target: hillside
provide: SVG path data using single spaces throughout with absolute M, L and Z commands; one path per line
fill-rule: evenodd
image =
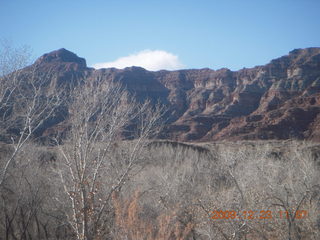
M 192 69 L 173 71 L 148 71 L 139 67 L 133 67 L 122 69 L 95 69 L 87 67 L 85 59 L 79 57 L 75 54 L 65 49 L 61 49 L 41 56 L 33 65 L 21 70 L 27 74 L 32 67 L 37 76 L 45 75 L 48 80 L 44 88 L 47 92 L 58 90 L 66 93 L 71 88 L 83 80 L 88 81 L 114 81 L 122 84 L 140 100 L 151 98 L 154 103 L 158 100 L 166 105 L 169 110 L 168 116 L 169 121 L 165 129 L 162 133 L 162 137 L 174 140 L 183 141 L 241 140 L 268 139 L 301 139 L 320 140 L 320 48 L 295 49 L 287 55 L 273 60 L 268 64 L 248 69 L 244 68 L 238 71 L 233 71 L 226 69 L 213 70 L 209 69 Z M 42 127 L 38 135 L 43 136 L 50 135 L 56 127 L 68 127 L 68 109 L 65 112 Z

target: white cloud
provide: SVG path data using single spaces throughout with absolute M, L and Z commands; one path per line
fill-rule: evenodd
M 97 69 L 102 68 L 109 68 L 113 67 L 121 69 L 126 67 L 137 66 L 142 67 L 148 70 L 155 71 L 164 69 L 167 70 L 174 70 L 183 68 L 184 66 L 176 55 L 162 50 L 144 50 L 134 54 L 127 56 L 121 57 L 116 60 L 112 62 L 107 62 L 94 64 L 93 67 Z

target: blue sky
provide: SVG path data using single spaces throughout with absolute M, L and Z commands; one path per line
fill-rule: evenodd
M 225 67 L 235 70 L 242 68 L 265 64 L 272 59 L 286 54 L 293 48 L 320 47 L 320 0 L 224 0 L 170 0 L 157 0 L 63 0 L 46 1 L 40 0 L 0 0 L 0 38 L 8 39 L 18 46 L 25 44 L 31 47 L 35 57 L 63 47 L 74 52 L 79 56 L 86 58 L 88 65 L 92 66 L 98 63 L 113 62 L 120 58 L 120 62 L 133 61 L 138 57 L 145 59 L 144 53 L 150 53 L 158 52 L 157 57 L 165 61 L 178 61 L 176 68 L 203 68 L 208 67 L 214 69 Z M 122 59 L 131 54 L 129 58 Z

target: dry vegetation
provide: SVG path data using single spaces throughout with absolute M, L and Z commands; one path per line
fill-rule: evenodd
M 116 156 L 112 164 L 119 164 L 110 169 L 109 175 L 103 175 L 107 182 L 98 187 L 96 194 L 87 193 L 87 210 L 81 204 L 81 196 L 76 193 L 72 199 L 78 198 L 80 206 L 70 202 L 70 193 L 65 194 L 58 171 L 64 160 L 58 147 L 48 149 L 40 146 L 29 145 L 20 152 L 10 170 L 10 174 L 1 192 L 1 223 L 0 228 L 2 239 L 147 239 L 166 240 L 175 239 L 319 239 L 320 233 L 320 203 L 320 166 L 319 162 L 320 146 L 315 143 L 292 141 L 290 142 L 246 142 L 203 144 L 199 149 L 206 148 L 207 152 L 197 150 L 197 146 L 174 143 L 171 147 L 170 142 L 154 146 L 146 145 L 139 154 L 139 159 L 128 175 L 125 182 L 115 191 L 110 192 L 108 182 L 117 176 L 112 170 L 124 168 L 123 158 L 128 155 L 122 153 L 130 144 L 123 142 L 113 147 L 111 155 Z M 211 219 L 213 210 L 232 211 L 271 211 L 273 219 Z M 93 234 L 89 237 L 78 236 L 72 224 L 72 213 L 77 210 L 78 224 L 82 227 L 85 210 L 88 215 L 88 223 Z M 104 198 L 105 205 L 101 214 L 101 220 L 96 226 L 96 232 L 94 232 L 95 209 L 100 209 L 102 197 L 109 197 L 107 202 Z M 8 145 L 1 145 L 2 159 L 11 152 Z M 300 219 L 293 214 L 300 210 L 308 211 L 307 217 Z M 288 211 L 288 218 L 280 215 L 279 211 Z

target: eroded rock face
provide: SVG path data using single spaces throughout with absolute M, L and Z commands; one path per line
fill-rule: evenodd
M 231 71 L 227 69 L 214 70 L 208 69 L 151 72 L 139 67 L 131 67 L 120 70 L 112 68 L 96 70 L 92 68 L 87 68 L 85 60 L 66 50 L 62 49 L 43 55 L 35 63 L 38 72 L 53 72 L 54 76 L 51 80 L 49 89 L 62 87 L 72 81 L 103 79 L 107 81 L 118 81 L 122 83 L 142 101 L 147 98 L 151 98 L 155 102 L 159 99 L 170 108 L 170 122 L 164 131 L 163 136 L 172 139 L 182 141 L 206 141 L 227 139 L 231 140 L 246 139 L 288 139 L 292 138 L 320 140 L 320 48 L 295 49 L 286 56 L 273 60 L 267 65 L 236 71 Z M 67 124 L 66 118 L 62 124 Z

